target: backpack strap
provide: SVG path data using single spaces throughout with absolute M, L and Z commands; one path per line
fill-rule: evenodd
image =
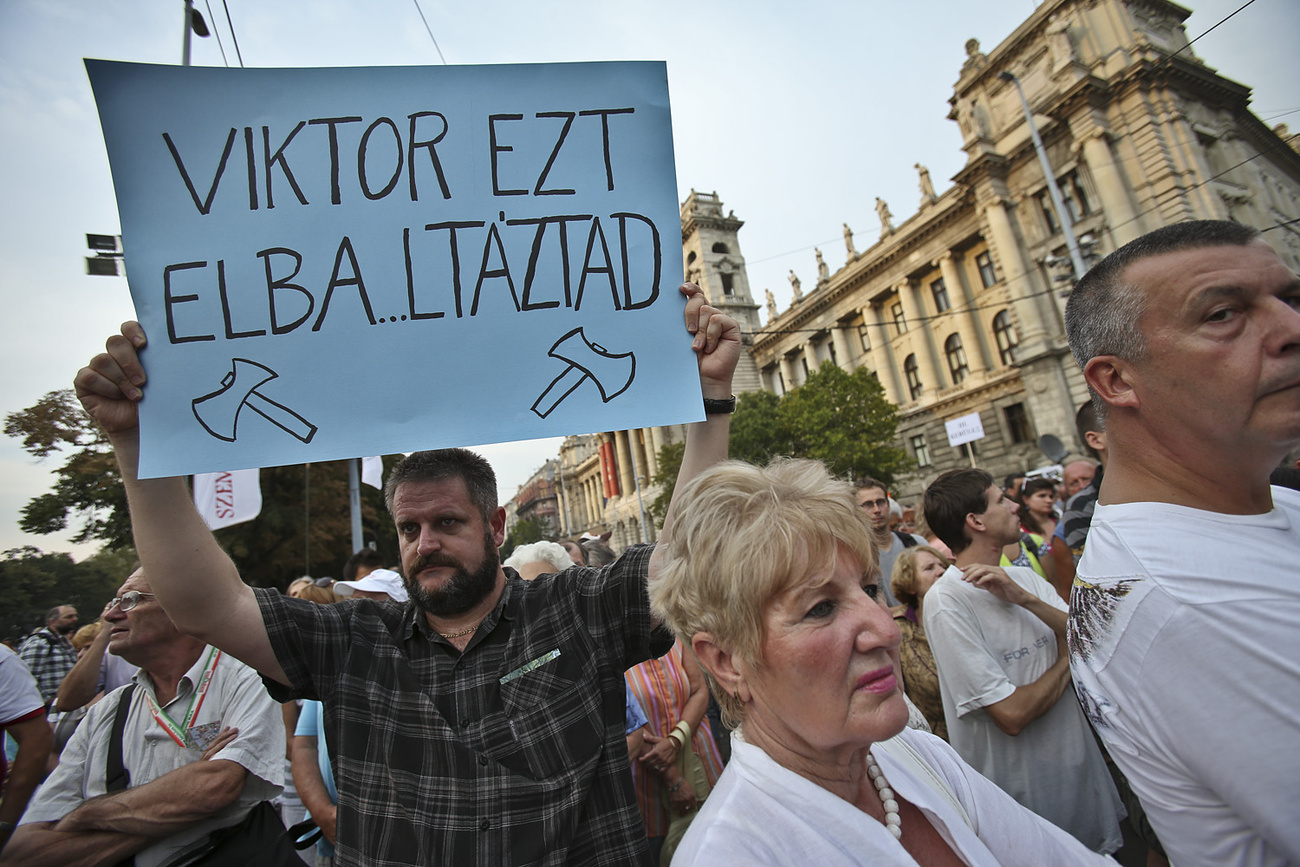
M 895 530 L 894 534 L 901 542 L 904 548 L 908 548 L 916 546 L 918 544 L 915 538 L 910 534 Z
M 130 786 L 130 775 L 123 762 L 123 735 L 129 711 L 135 684 L 128 684 L 123 688 L 116 707 L 105 768 L 106 789 L 109 794 L 126 789 Z

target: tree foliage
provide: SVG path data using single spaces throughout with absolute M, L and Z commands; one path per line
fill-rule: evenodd
M 783 397 L 764 391 L 741 394 L 731 422 L 729 451 L 732 458 L 763 466 L 776 455 L 809 458 L 823 461 L 834 475 L 850 478 L 867 475 L 889 482 L 914 465 L 904 450 L 893 445 L 898 423 L 898 408 L 888 401 L 878 380 L 864 367 L 850 374 L 828 361 L 801 386 Z M 658 458 L 659 473 L 652 480 L 664 487 L 652 506 L 653 515 L 661 522 L 670 502 L 685 446 L 672 443 L 661 448 Z
M 352 554 L 348 472 L 346 460 L 308 465 L 264 468 L 260 473 L 264 508 L 257 519 L 217 531 L 216 537 L 229 553 L 245 580 L 256 586 L 282 587 L 299 574 L 338 577 L 346 560 Z M 75 543 L 102 541 L 106 551 L 129 550 L 133 543 L 125 491 L 109 442 L 80 407 L 71 389 L 48 393 L 32 407 L 6 415 L 4 433 L 22 440 L 23 448 L 39 460 L 66 454 L 65 464 L 56 470 L 53 489 L 35 497 L 22 508 L 20 526 L 27 533 L 45 535 L 64 531 L 73 520 L 82 522 L 72 539 Z M 363 543 L 376 545 L 387 564 L 397 565 L 399 558 L 396 534 L 378 490 L 361 485 Z M 386 471 L 401 456 L 384 457 Z
M 85 624 L 97 619 L 104 606 L 127 576 L 134 561 L 134 552 L 124 548 L 105 556 L 96 555 L 77 564 L 67 553 L 45 553 L 31 545 L 6 551 L 0 557 L 0 584 L 6 601 L 0 609 L 0 638 L 15 639 L 44 625 L 45 612 L 57 605 L 71 604 L 77 608 L 81 623 Z
M 41 461 L 56 453 L 68 453 L 68 459 L 55 473 L 55 483 L 51 491 L 34 498 L 21 509 L 19 526 L 25 532 L 44 536 L 67 529 L 71 520 L 80 520 L 81 525 L 71 539 L 78 544 L 100 539 L 110 549 L 127 548 L 132 544 L 125 494 L 118 469 L 107 440 L 81 408 L 70 389 L 49 392 L 33 406 L 6 416 L 4 430 L 6 435 L 21 438 L 23 449 Z

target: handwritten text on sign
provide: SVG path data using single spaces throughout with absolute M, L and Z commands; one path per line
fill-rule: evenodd
M 142 407 L 142 476 L 170 475 L 682 422 L 701 416 L 694 360 L 680 322 L 678 216 L 665 69 L 660 62 L 421 68 L 235 70 L 152 66 L 88 61 L 114 175 L 133 299 L 151 341 L 144 357 L 150 380 Z

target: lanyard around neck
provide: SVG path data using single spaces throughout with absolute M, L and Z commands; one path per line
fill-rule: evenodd
M 168 713 L 160 707 L 149 690 L 145 690 L 145 696 L 152 716 L 178 746 L 186 749 L 188 732 L 192 728 L 202 705 L 221 654 L 220 650 L 214 647 L 210 651 L 205 670 L 193 695 L 186 713 L 181 723 L 176 723 Z

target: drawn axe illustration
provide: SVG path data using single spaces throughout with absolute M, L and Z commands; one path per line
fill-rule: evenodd
M 318 428 L 292 410 L 266 397 L 258 391 L 261 386 L 279 376 L 275 371 L 258 362 L 242 358 L 232 358 L 232 370 L 221 379 L 222 388 L 192 400 L 193 413 L 201 425 L 213 436 L 227 442 L 235 441 L 238 421 L 241 410 L 246 406 L 303 442 L 310 443 Z
M 636 361 L 633 352 L 613 353 L 587 339 L 582 328 L 578 326 L 564 335 L 547 351 L 549 356 L 568 363 L 568 367 L 544 389 L 531 408 L 543 420 L 570 394 L 586 381 L 591 380 L 600 391 L 602 401 L 607 403 L 622 393 L 631 385 L 635 375 Z

